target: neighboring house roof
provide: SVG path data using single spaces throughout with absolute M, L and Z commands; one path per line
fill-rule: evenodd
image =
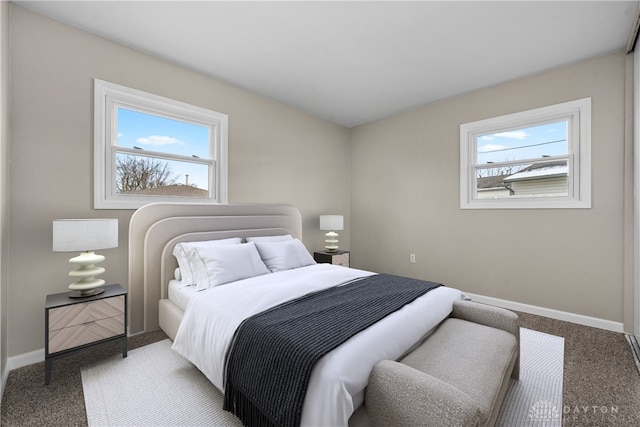
M 504 182 L 510 182 L 555 177 L 568 176 L 568 165 L 567 161 L 556 161 L 558 162 L 536 163 L 526 168 L 503 179 Z
M 499 188 L 505 188 L 503 181 L 508 175 L 496 175 L 498 176 L 480 177 L 477 180 L 477 190 L 485 190 Z
M 567 176 L 568 174 L 568 165 L 566 160 L 553 162 L 535 163 L 511 175 L 505 174 L 495 176 L 481 177 L 477 178 L 477 189 L 480 191 L 507 188 L 508 183 L 518 181 L 531 180 Z
M 125 194 L 146 195 L 173 196 L 192 197 L 205 198 L 209 197 L 208 191 L 200 188 L 189 185 L 177 184 L 164 186 L 128 192 Z

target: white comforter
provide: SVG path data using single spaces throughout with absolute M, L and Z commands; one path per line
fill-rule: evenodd
M 346 426 L 351 415 L 363 402 L 365 388 L 371 370 L 380 360 L 397 360 L 451 312 L 453 301 L 464 297 L 461 292 L 452 288 L 440 287 L 430 292 L 353 337 L 321 359 L 313 370 L 303 408 L 302 426 Z M 224 360 L 235 331 L 244 319 L 278 304 L 314 291 L 336 286 L 350 280 L 375 274 L 370 272 L 326 264 L 319 264 L 297 269 L 263 275 L 216 287 L 197 293 L 189 302 L 172 348 L 200 369 L 217 388 L 224 392 L 225 373 Z

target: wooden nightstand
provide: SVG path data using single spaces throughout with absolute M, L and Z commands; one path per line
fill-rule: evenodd
M 127 357 L 127 292 L 118 284 L 104 286 L 105 291 L 99 295 L 82 298 L 69 298 L 69 292 L 47 295 L 45 309 L 45 384 L 49 384 L 54 360 L 109 342 L 120 340 L 123 357 Z
M 314 252 L 314 260 L 319 263 L 327 263 L 349 267 L 350 265 L 350 251 L 335 251 L 331 252 L 325 251 L 319 252 Z

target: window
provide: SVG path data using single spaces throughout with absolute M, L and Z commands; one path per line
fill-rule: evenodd
M 591 208 L 590 161 L 590 97 L 579 100 L 460 125 L 460 148 L 461 156 L 460 177 L 460 209 L 550 208 Z
M 178 202 L 227 203 L 227 115 L 96 79 L 95 83 L 94 130 L 94 204 L 96 209 L 134 209 L 148 203 L 173 201 Z

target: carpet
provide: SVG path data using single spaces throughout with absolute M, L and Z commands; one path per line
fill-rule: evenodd
M 81 372 L 88 423 L 89 427 L 123 426 L 243 426 L 236 417 L 222 409 L 222 394 L 190 363 L 170 349 L 171 341 L 165 340 L 130 351 L 128 357 L 124 359 L 118 355 L 83 368 Z M 562 383 L 564 342 L 562 338 L 521 328 L 521 381 L 512 380 L 497 425 L 504 426 L 560 426 L 562 419 Z

